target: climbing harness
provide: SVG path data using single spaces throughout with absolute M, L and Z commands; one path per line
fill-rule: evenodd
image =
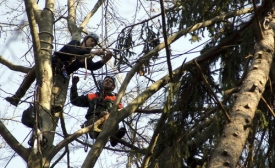
M 89 117 L 81 126 L 81 128 L 87 127 L 87 126 L 91 125 L 91 123 L 93 124 L 92 129 L 91 131 L 85 134 L 84 147 L 84 151 L 87 152 L 88 148 L 88 133 L 93 142 L 94 143 L 97 136 L 97 132 L 94 132 L 94 123 L 98 120 L 100 116 L 96 116 L 97 111 L 98 112 L 97 108 L 98 108 L 100 103 L 103 102 L 104 96 L 102 95 L 104 95 L 103 91 L 102 80 L 99 80 L 97 83 L 98 88 L 98 92 L 95 93 L 98 95 L 98 98 L 94 99 L 93 105 L 94 104 L 92 115 L 93 116 L 89 116 Z M 98 110 L 100 111 L 103 109 Z M 99 113 L 98 115 L 100 115 Z M 90 121 L 91 120 L 93 121 Z
M 97 102 L 95 101 L 94 105 L 93 114 L 92 121 L 93 125 L 92 130 L 94 130 L 94 123 L 96 122 L 95 119 L 95 114 L 97 106 Z M 91 131 L 87 133 L 86 132 L 85 136 L 84 151 L 87 152 L 88 148 L 88 134 L 92 132 Z M 89 126 L 88 123 L 88 121 L 92 118 L 90 118 L 82 124 L 81 127 L 82 128 Z M 97 139 L 95 138 L 96 137 L 92 138 L 92 136 L 89 136 L 93 139 L 93 144 L 94 143 L 94 139 Z M 95 136 L 95 134 L 92 135 Z

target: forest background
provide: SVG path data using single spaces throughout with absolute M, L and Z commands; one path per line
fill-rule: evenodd
M 22 162 L 31 167 L 109 167 L 216 167 L 224 166 L 233 167 L 274 167 L 274 146 L 271 142 L 274 136 L 274 116 L 273 107 L 274 99 L 272 86 L 274 76 L 271 69 L 274 50 L 273 23 L 273 4 L 269 1 L 240 1 L 236 2 L 226 1 L 168 1 L 102 1 L 68 0 L 67 2 L 50 0 L 39 1 L 27 0 L 4 1 L 0 2 L 1 14 L 0 26 L 1 38 L 0 58 L 1 90 L 1 121 L 0 126 L 1 142 L 1 166 L 12 167 Z M 84 153 L 85 134 L 90 128 L 79 129 L 87 109 L 73 107 L 67 98 L 62 111 L 52 114 L 55 120 L 49 117 L 51 113 L 50 100 L 52 81 L 49 64 L 52 52 L 57 50 L 72 39 L 81 39 L 86 33 L 91 31 L 100 34 L 101 46 L 117 52 L 108 65 L 95 73 L 97 81 L 107 74 L 115 75 L 120 84 L 115 88 L 119 98 L 112 112 L 114 112 L 120 98 L 126 108 L 117 115 L 111 115 L 106 127 L 95 142 L 89 140 L 89 151 Z M 40 129 L 45 132 L 50 132 L 47 136 L 49 147 L 37 154 L 27 145 L 30 129 L 21 124 L 21 113 L 33 102 L 36 83 L 31 87 L 21 103 L 15 108 L 3 99 L 13 94 L 21 83 L 27 71 L 34 65 L 37 67 L 37 80 L 48 79 L 39 89 L 42 99 L 37 102 L 41 107 L 39 110 L 46 124 Z M 127 128 L 127 134 L 116 148 L 111 148 L 107 139 L 111 134 L 112 128 L 117 122 Z M 84 80 L 85 73 L 83 69 L 73 74 L 81 77 L 81 83 L 78 92 L 84 94 L 96 90 L 93 76 L 88 74 L 88 79 Z M 70 83 L 62 89 L 66 90 L 70 87 Z M 46 60 L 42 61 L 42 55 Z

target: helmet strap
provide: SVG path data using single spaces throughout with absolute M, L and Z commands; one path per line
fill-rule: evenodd
M 86 50 L 87 44 L 86 42 L 88 38 L 83 39 L 86 40 L 84 42 L 85 48 Z

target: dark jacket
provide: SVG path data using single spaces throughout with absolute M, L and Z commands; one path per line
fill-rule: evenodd
M 53 63 L 53 65 L 55 61 L 61 60 L 65 66 L 66 69 L 68 74 L 70 74 L 79 69 L 80 68 L 85 68 L 85 63 L 80 61 L 81 58 L 75 56 L 77 55 L 81 55 L 88 54 L 92 51 L 89 49 L 84 49 L 80 47 L 80 42 L 76 40 L 73 40 L 68 43 L 68 44 L 63 46 L 59 51 L 54 53 Z M 95 62 L 92 61 L 92 58 L 88 58 L 87 61 L 87 69 L 91 71 L 93 71 L 99 69 L 104 65 L 101 61 Z M 68 53 L 70 54 L 65 54 Z
M 99 115 L 101 111 L 106 111 L 110 112 L 111 107 L 112 109 L 113 104 L 116 99 L 116 94 L 103 95 L 102 98 L 99 93 L 90 93 L 86 95 L 78 96 L 77 89 L 76 87 L 71 87 L 70 100 L 73 105 L 81 107 L 88 107 L 88 110 L 86 115 L 85 118 L 88 119 L 95 113 L 96 116 L 100 116 Z M 122 104 L 120 103 L 118 107 L 119 109 L 123 108 Z

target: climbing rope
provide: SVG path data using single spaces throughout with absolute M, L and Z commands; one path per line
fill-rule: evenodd
M 102 7 L 102 28 L 101 26 L 102 30 L 102 38 L 103 42 L 102 40 L 102 45 L 105 47 L 107 46 L 106 42 L 107 32 L 108 28 L 107 30 L 107 18 L 106 20 L 107 4 L 106 6 L 105 2 L 103 2 Z M 105 72 L 106 74 L 104 75 L 107 75 L 107 66 L 105 63 Z M 105 57 L 105 54 L 106 48 L 104 48 L 103 47 L 104 55 Z M 101 76 L 101 80 L 103 80 L 103 75 Z M 102 70 L 101 68 L 102 73 L 100 74 L 103 74 L 103 68 Z
M 88 75 L 87 62 L 87 57 L 85 57 L 85 75 L 84 80 L 86 80 Z

